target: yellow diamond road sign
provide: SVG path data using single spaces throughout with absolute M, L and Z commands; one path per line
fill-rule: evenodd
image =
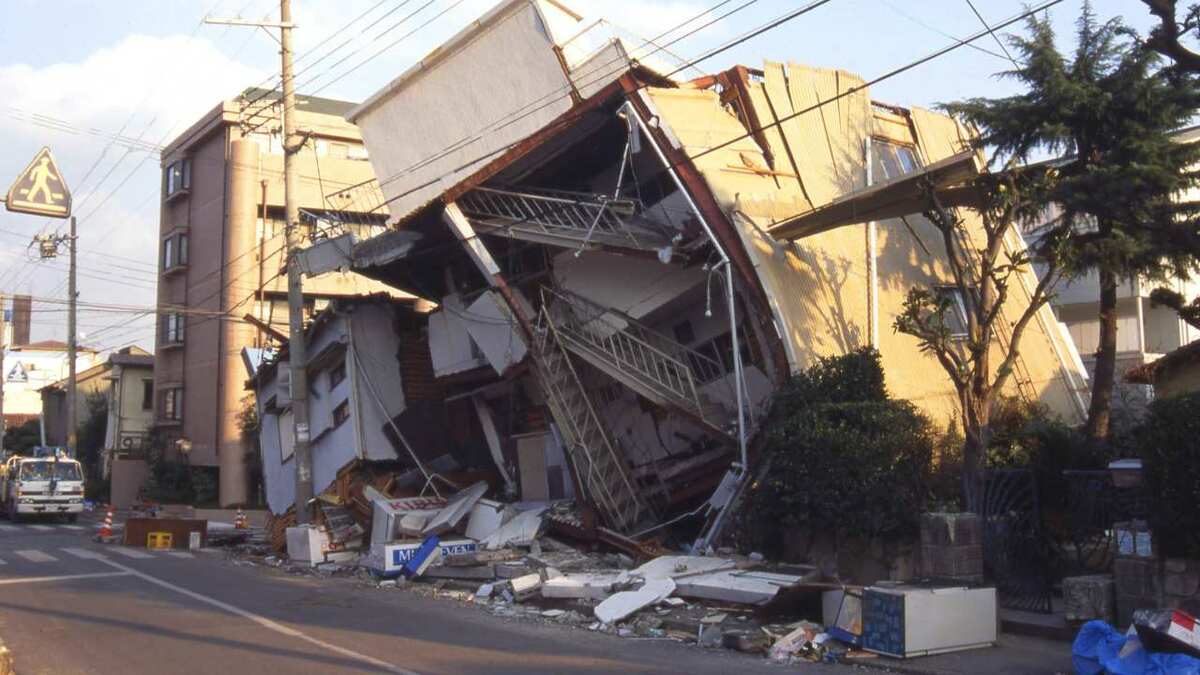
M 71 210 L 71 194 L 52 156 L 48 147 L 43 147 L 9 189 L 6 200 L 6 206 L 9 211 L 60 218 L 69 217 Z

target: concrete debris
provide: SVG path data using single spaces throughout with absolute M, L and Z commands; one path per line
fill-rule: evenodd
M 493 551 L 484 551 L 478 550 L 466 553 L 447 555 L 443 563 L 450 566 L 470 566 L 519 560 L 523 557 L 519 552 L 509 549 L 501 549 Z
M 611 624 L 621 620 L 643 608 L 657 603 L 670 596 L 676 589 L 675 582 L 669 578 L 658 578 L 648 580 L 637 590 L 625 591 L 614 594 L 597 605 L 594 610 L 595 616 L 604 623 Z
M 706 627 L 701 628 L 697 641 L 700 646 L 706 648 L 716 648 L 722 646 L 723 640 L 723 630 L 718 626 L 711 625 Z
M 535 541 L 542 526 L 544 509 L 529 510 L 518 514 L 480 542 L 486 549 L 491 550 L 497 549 L 507 545 L 529 545 Z
M 698 556 L 661 556 L 627 572 L 629 577 L 639 577 L 646 580 L 668 578 L 674 579 L 732 569 L 736 569 L 736 562 L 730 559 L 702 557 Z
M 716 572 L 692 576 L 683 576 L 678 579 L 678 595 L 685 598 L 705 599 L 743 604 L 762 605 L 773 599 L 781 588 L 790 587 L 801 581 L 801 577 L 797 576 L 754 571 L 724 570 Z
M 496 578 L 494 567 L 490 565 L 468 566 L 450 566 L 442 564 L 433 566 L 425 570 L 425 575 L 430 578 L 437 579 L 482 580 L 492 580 Z
M 461 491 L 450 498 L 446 505 L 433 516 L 426 525 L 422 532 L 423 535 L 439 535 L 455 528 L 458 524 L 471 510 L 489 488 L 486 482 L 480 481 Z
M 796 628 L 776 641 L 770 648 L 767 657 L 774 661 L 786 661 L 800 653 L 804 649 L 822 632 L 821 626 L 803 620 Z
M 622 576 L 617 573 L 573 573 L 549 579 L 542 586 L 542 595 L 546 598 L 603 600 L 609 596 Z
M 479 541 L 485 539 L 501 527 L 504 523 L 506 510 L 504 504 L 495 500 L 481 499 L 471 508 L 465 535 L 469 538 Z
M 475 602 L 485 604 L 489 601 L 494 591 L 494 585 L 490 583 L 485 583 L 479 586 L 473 597 Z
M 513 593 L 518 600 L 528 597 L 541 588 L 543 584 L 542 575 L 534 573 L 512 579 L 509 582 Z

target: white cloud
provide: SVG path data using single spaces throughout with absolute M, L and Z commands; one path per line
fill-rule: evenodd
M 14 178 L 40 145 L 50 146 L 74 195 L 76 215 L 87 216 L 79 223 L 80 295 L 82 302 L 110 302 L 154 306 L 154 267 L 157 257 L 159 154 L 116 144 L 104 151 L 114 133 L 160 145 L 180 132 L 224 99 L 265 77 L 265 73 L 230 58 L 206 39 L 182 36 L 150 36 L 134 34 L 81 60 L 38 67 L 21 64 L 0 65 L 0 90 L 7 93 L 5 114 L 0 114 L 0 143 L 10 150 L 0 157 L 0 183 Z M 10 254 L 5 261 L 13 273 L 0 278 L 6 292 L 12 283 L 37 296 L 64 296 L 62 262 L 28 264 Z M 32 235 L 43 228 L 63 229 L 64 223 L 5 213 L 0 216 L 0 229 Z M 63 338 L 64 318 L 60 313 L 35 314 L 34 338 Z M 141 321 L 113 337 L 153 345 L 153 322 Z M 60 122 L 33 124 L 33 114 L 48 116 Z M 89 326 L 93 332 L 106 319 L 92 316 Z M 130 317 L 113 314 L 110 321 L 120 326 Z M 21 247 L 17 237 L 7 236 L 6 247 Z M 70 130 L 50 128 L 67 124 Z

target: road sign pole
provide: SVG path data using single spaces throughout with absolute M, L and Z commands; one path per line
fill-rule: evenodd
M 77 353 L 76 320 L 77 286 L 76 274 L 77 268 L 76 255 L 77 251 L 76 218 L 71 216 L 68 242 L 69 252 L 68 295 L 68 382 L 67 421 L 68 427 L 67 448 L 78 457 L 77 440 L 77 416 L 78 412 L 77 399 L 76 367 Z

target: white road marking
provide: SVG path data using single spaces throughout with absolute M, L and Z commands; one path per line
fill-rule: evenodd
M 19 531 L 21 528 L 11 525 L 0 525 L 0 531 L 8 532 L 11 531 Z
M 11 585 L 29 583 L 36 583 L 72 580 L 124 576 L 130 576 L 129 572 L 118 571 L 120 572 L 107 572 L 70 575 L 0 579 L 0 585 Z
M 54 527 L 49 525 L 32 524 L 29 527 L 34 530 L 47 531 L 54 529 Z
M 30 562 L 38 563 L 47 562 L 56 562 L 58 559 L 39 550 L 33 549 L 31 550 L 22 550 L 14 551 L 14 553 Z
M 2 559 L 0 559 L 0 565 L 5 565 L 8 563 Z
M 147 559 L 155 557 L 152 554 L 136 549 L 122 547 L 118 546 L 111 549 L 114 553 L 133 559 Z
M 189 552 L 183 551 L 167 551 L 166 555 L 178 558 L 190 559 L 195 557 Z
M 333 653 L 364 662 L 382 670 L 400 675 L 417 675 L 417 673 L 355 651 L 329 643 L 254 613 L 181 587 L 126 566 L 107 559 L 101 559 L 102 562 L 120 571 L 137 577 L 151 583 L 220 609 L 253 622 L 275 632 L 304 641 Z
M 79 548 L 61 548 L 62 551 L 76 557 L 84 559 L 101 559 L 105 556 L 99 552 L 87 549 Z
M 67 529 L 79 531 L 80 530 L 85 530 L 84 526 L 79 525 L 75 524 L 66 524 L 61 526 Z

